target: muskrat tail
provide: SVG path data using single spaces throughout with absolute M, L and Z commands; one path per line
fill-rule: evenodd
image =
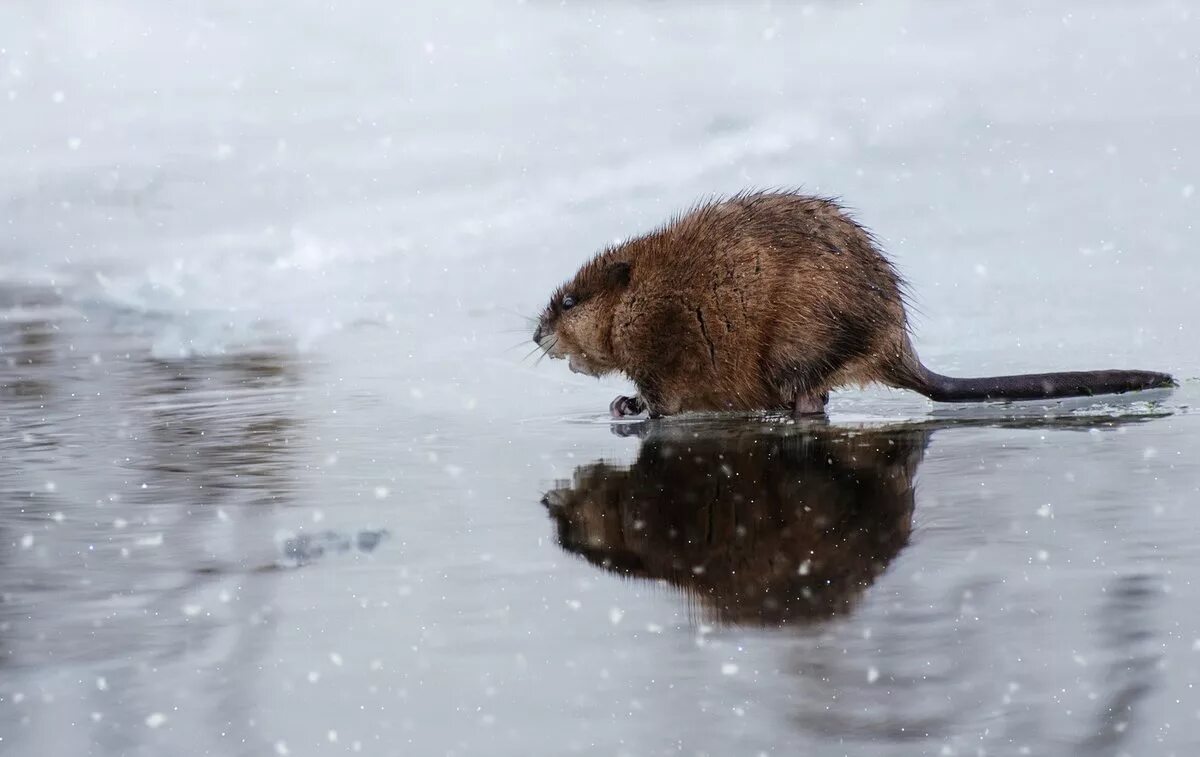
M 915 366 L 893 374 L 897 386 L 914 390 L 937 402 L 1004 400 L 1032 400 L 1121 393 L 1148 389 L 1179 386 L 1169 374 L 1137 370 L 1107 370 L 1043 373 L 973 378 L 954 378 L 935 373 L 918 362 Z

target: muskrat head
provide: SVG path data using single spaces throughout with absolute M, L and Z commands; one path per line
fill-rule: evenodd
M 611 332 L 613 315 L 617 300 L 629 281 L 630 265 L 626 262 L 614 261 L 603 255 L 584 265 L 572 280 L 556 290 L 540 317 L 532 339 L 552 358 L 566 358 L 573 372 L 596 376 L 612 372 L 620 367 L 613 356 Z

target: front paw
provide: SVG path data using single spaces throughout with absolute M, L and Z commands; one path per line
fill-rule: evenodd
M 645 404 L 638 396 L 618 396 L 610 404 L 610 414 L 612 418 L 619 419 L 638 415 L 645 411 Z

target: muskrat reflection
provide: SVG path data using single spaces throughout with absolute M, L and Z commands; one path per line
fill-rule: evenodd
M 725 623 L 774 625 L 829 616 L 846 610 L 909 541 L 914 503 L 914 478 L 930 433 L 923 430 L 849 430 L 824 427 L 749 428 L 738 431 L 698 434 L 679 431 L 677 438 L 652 435 L 644 439 L 635 462 L 626 468 L 600 461 L 577 468 L 572 482 L 548 492 L 543 499 L 556 523 L 560 546 L 609 571 L 640 578 L 664 580 L 684 591 L 711 620 Z

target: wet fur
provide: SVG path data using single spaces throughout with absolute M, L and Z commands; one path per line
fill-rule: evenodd
M 640 397 L 614 403 L 614 413 L 633 412 L 645 406 L 654 416 L 701 410 L 789 409 L 798 412 L 820 411 L 831 388 L 876 383 L 912 389 L 938 400 L 1051 397 L 1167 386 L 1173 383 L 1164 373 L 1117 371 L 951 380 L 923 367 L 910 341 L 902 280 L 869 233 L 831 199 L 788 193 L 745 193 L 697 207 L 655 231 L 602 251 L 556 292 L 539 320 L 535 340 L 550 356 L 568 358 L 574 371 L 595 375 L 621 371 L 637 384 Z M 578 303 L 568 310 L 562 306 L 568 294 Z

